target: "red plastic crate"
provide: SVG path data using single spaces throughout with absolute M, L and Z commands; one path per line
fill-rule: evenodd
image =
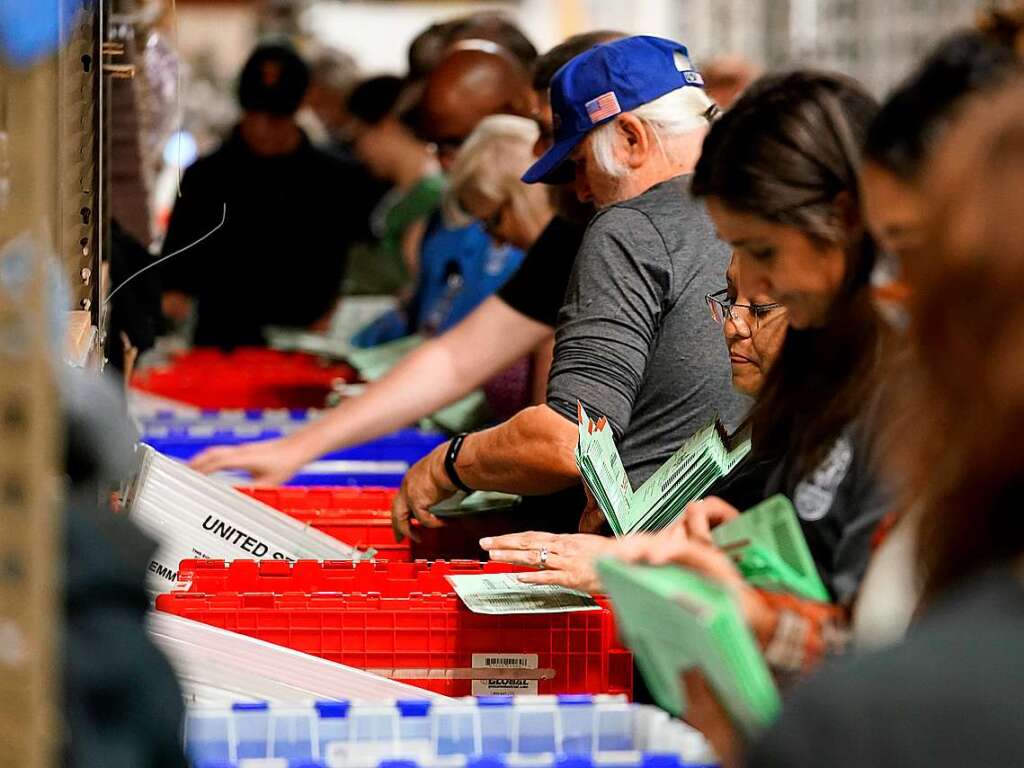
M 377 551 L 375 557 L 382 560 L 406 562 L 412 560 L 409 540 L 397 543 L 391 527 L 390 508 L 397 489 L 382 488 L 334 487 L 323 488 L 281 487 L 277 488 L 240 488 L 242 492 L 349 545 L 364 549 L 372 547 Z
M 298 510 L 284 509 L 284 513 L 344 543 L 364 550 L 372 547 L 375 551 L 374 558 L 385 561 L 409 562 L 412 558 L 410 541 L 397 542 L 392 529 L 390 512 L 385 510 L 369 511 L 319 510 Z
M 515 509 L 510 512 L 491 512 L 446 519 L 442 528 L 425 528 L 413 522 L 420 540 L 398 543 L 390 531 L 390 511 L 397 489 L 365 487 L 280 487 L 276 488 L 241 488 L 243 492 L 348 544 L 356 546 L 376 546 L 382 559 L 405 560 L 487 559 L 487 555 L 479 546 L 479 539 L 530 530 L 553 530 L 550 515 L 542 510 L 530 511 Z
M 191 588 L 157 597 L 158 609 L 453 696 L 471 695 L 474 676 L 492 677 L 506 672 L 474 670 L 474 658 L 535 657 L 540 676 L 537 693 L 632 693 L 632 655 L 617 643 L 613 614 L 601 598 L 601 611 L 553 614 L 493 616 L 470 613 L 454 595 L 431 591 L 434 584 L 444 584 L 443 573 L 498 571 L 500 566 L 465 563 L 364 564 L 267 561 L 259 563 L 204 561 L 183 561 L 180 579 Z M 370 583 L 376 594 L 304 591 L 304 585 L 341 584 L 348 580 Z M 247 587 L 254 582 L 261 591 L 215 591 L 221 585 Z M 431 594 L 418 591 L 426 585 Z
M 422 561 L 406 563 L 362 561 L 358 562 L 301 560 L 294 563 L 284 560 L 237 560 L 229 562 L 203 559 L 182 561 L 179 567 L 179 583 L 188 585 L 187 591 L 194 593 L 307 593 L 378 594 L 388 597 L 409 597 L 414 594 L 439 594 L 452 595 L 454 591 L 446 579 L 447 575 L 522 572 L 529 568 L 497 563 L 473 561 Z
M 356 377 L 355 371 L 346 364 L 326 365 L 318 358 L 300 353 L 287 353 L 264 349 L 242 349 L 229 353 L 208 349 L 196 349 L 175 356 L 169 365 L 140 371 L 133 378 L 132 385 L 141 390 L 209 409 L 301 408 L 322 407 L 335 381 L 352 382 Z
M 396 488 L 361 487 L 283 487 L 263 488 L 238 488 L 244 493 L 270 506 L 282 511 L 390 511 L 393 499 L 397 494 Z

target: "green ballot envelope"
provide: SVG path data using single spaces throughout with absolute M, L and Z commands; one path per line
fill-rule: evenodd
M 577 465 L 587 485 L 617 537 L 632 533 L 658 531 L 673 522 L 690 502 L 701 497 L 714 482 L 731 472 L 750 450 L 750 438 L 739 438 L 733 447 L 716 418 L 693 435 L 637 490 L 633 490 L 614 442 L 611 428 L 604 417 L 595 422 L 587 415 L 582 403 L 578 403 L 578 440 L 575 455 Z
M 698 667 L 734 723 L 748 737 L 757 733 L 774 719 L 780 708 L 779 695 L 762 655 L 731 593 L 726 589 L 692 572 L 672 566 L 655 567 L 626 564 L 606 558 L 598 561 L 598 571 L 605 589 L 611 598 L 619 629 L 625 642 L 633 651 L 638 665 L 657 703 L 672 714 L 683 715 L 687 708 L 682 672 Z
M 369 348 L 352 349 L 347 356 L 347 360 L 366 381 L 374 381 L 382 377 L 404 357 L 423 343 L 424 339 L 419 335 L 413 335 Z M 426 429 L 439 429 L 452 433 L 468 431 L 477 427 L 487 421 L 491 414 L 482 391 L 476 390 L 460 400 L 437 411 L 428 418 L 421 421 L 420 426 Z
M 431 507 L 430 511 L 438 517 L 451 518 L 510 510 L 519 505 L 522 500 L 521 496 L 499 492 L 485 491 L 475 491 L 469 494 L 459 492 L 445 500 Z
M 355 368 L 366 381 L 374 381 L 380 378 L 399 362 L 404 356 L 422 344 L 424 338 L 419 335 L 411 335 L 394 341 L 367 348 L 352 348 L 347 357 L 348 362 Z
M 776 495 L 740 515 L 736 518 L 712 530 L 712 538 L 717 546 L 732 555 L 746 580 L 755 587 L 774 591 L 789 592 L 801 597 L 825 602 L 832 599 L 821 579 L 805 539 L 794 508 L 784 495 Z

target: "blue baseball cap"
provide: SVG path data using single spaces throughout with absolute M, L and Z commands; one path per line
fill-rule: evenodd
M 703 77 L 693 68 L 687 47 L 675 41 L 651 36 L 633 36 L 598 45 L 572 59 L 556 72 L 550 86 L 555 140 L 551 148 L 527 170 L 521 179 L 527 183 L 567 183 L 573 176 L 566 164 L 568 157 L 591 130 L 615 118 L 618 114 L 633 110 L 681 87 L 704 87 Z

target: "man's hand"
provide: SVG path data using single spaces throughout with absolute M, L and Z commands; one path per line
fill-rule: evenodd
M 414 465 L 406 474 L 398 493 L 393 501 L 391 513 L 392 526 L 396 540 L 400 542 L 407 536 L 415 541 L 421 540 L 411 527 L 411 519 L 414 518 L 427 527 L 434 528 L 443 526 L 442 522 L 430 512 L 430 508 L 453 495 L 458 489 L 450 482 L 444 467 L 444 460 L 449 444 L 443 443 Z
M 239 470 L 248 472 L 252 477 L 253 484 L 259 486 L 280 485 L 296 474 L 312 457 L 308 456 L 286 437 L 273 440 L 256 442 L 238 446 L 226 446 L 210 448 L 195 456 L 188 464 L 192 469 L 205 474 L 228 470 Z
M 582 534 L 595 534 L 602 530 L 606 522 L 605 516 L 586 483 L 582 483 L 587 499 L 587 503 L 581 515 L 579 523 L 579 532 Z
M 530 566 L 541 569 L 535 572 L 519 574 L 518 578 L 525 583 L 557 585 L 590 593 L 600 592 L 601 585 L 595 569 L 595 559 L 615 547 L 615 539 L 585 534 L 554 534 L 542 532 L 526 532 L 482 539 L 480 543 L 481 548 L 489 552 L 491 561 Z M 541 562 L 544 550 L 547 554 L 545 563 Z

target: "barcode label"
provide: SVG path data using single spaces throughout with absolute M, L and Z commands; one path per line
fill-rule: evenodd
M 471 662 L 474 669 L 487 668 L 508 668 L 537 669 L 539 664 L 539 656 L 535 654 L 484 654 L 472 654 Z
M 538 681 L 501 677 L 482 680 L 473 680 L 471 693 L 475 696 L 506 695 L 538 695 Z M 471 661 L 473 669 L 538 669 L 540 657 L 536 654 L 514 654 L 484 653 L 482 654 L 472 654 Z

